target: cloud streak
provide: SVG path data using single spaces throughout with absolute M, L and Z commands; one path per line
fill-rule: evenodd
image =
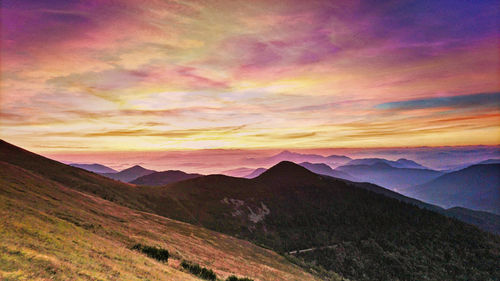
M 458 96 L 440 97 L 434 97 L 430 98 L 393 102 L 385 103 L 377 105 L 376 108 L 381 109 L 397 109 L 401 110 L 416 109 L 421 109 L 441 107 L 461 108 L 482 107 L 487 107 L 500 108 L 500 92 L 496 92 L 494 93 L 482 93 Z

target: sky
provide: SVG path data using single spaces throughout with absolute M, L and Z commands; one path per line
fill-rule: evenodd
M 200 150 L 205 149 L 298 149 L 500 145 L 500 110 L 499 1 L 444 0 L 440 1 L 253 1 L 87 0 L 83 1 L 55 0 L 1 0 L 0 97 L 0 138 L 30 150 L 51 154 Z

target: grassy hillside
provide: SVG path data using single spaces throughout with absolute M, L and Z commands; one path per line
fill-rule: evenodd
M 85 193 L 79 192 L 60 183 L 14 165 L 0 161 L 0 280 L 7 280 L 200 280 L 181 270 L 180 259 L 190 260 L 215 271 L 219 278 L 225 278 L 232 274 L 249 277 L 256 280 L 314 280 L 315 278 L 273 252 L 256 246 L 248 242 L 191 225 L 148 213 L 133 210 Z M 162 263 L 130 249 L 136 243 L 159 246 L 172 253 L 168 263 Z

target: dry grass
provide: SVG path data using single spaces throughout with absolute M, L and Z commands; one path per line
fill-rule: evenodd
M 0 161 L 0 277 L 4 280 L 199 280 L 193 276 L 180 270 L 179 259 L 187 259 L 214 270 L 221 279 L 230 275 L 247 276 L 256 280 L 316 280 L 315 278 L 277 254 L 244 241 L 199 227 L 147 213 L 136 211 L 78 191 L 50 180 L 42 176 Z M 159 246 L 169 250 L 171 258 L 167 264 L 161 263 L 129 249 L 135 243 Z

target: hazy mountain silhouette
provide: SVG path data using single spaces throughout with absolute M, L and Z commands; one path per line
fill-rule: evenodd
M 101 175 L 117 180 L 124 182 L 130 182 L 140 177 L 154 173 L 157 171 L 146 169 L 138 165 L 135 165 L 135 166 L 125 169 L 117 173 L 101 173 Z
M 254 168 L 242 167 L 233 169 L 227 170 L 225 170 L 219 173 L 229 176 L 238 177 L 245 177 L 245 176 L 250 174 L 251 173 L 255 170 Z
M 99 164 L 90 164 L 76 163 L 72 163 L 68 165 L 83 169 L 96 173 L 116 173 L 119 172 L 109 167 Z
M 325 175 L 337 178 L 345 179 L 351 181 L 359 181 L 358 179 L 351 175 L 346 172 L 341 171 L 332 169 L 331 167 L 325 164 L 321 163 L 315 163 L 303 162 L 299 164 L 299 165 L 317 174 Z
M 443 175 L 427 183 L 413 187 L 404 189 L 403 192 L 409 196 L 434 204 L 447 208 L 457 206 L 465 207 L 471 209 L 492 212 L 500 215 L 500 164 L 482 164 L 471 166 L 461 170 Z
M 243 177 L 251 179 L 259 176 L 267 170 L 266 168 L 258 168 L 256 169 L 249 174 Z
M 156 186 L 160 186 L 175 182 L 198 177 L 203 176 L 200 174 L 190 173 L 186 173 L 182 171 L 174 170 L 167 170 L 169 171 L 156 172 L 143 176 L 139 177 L 129 183 L 140 185 Z
M 396 168 L 384 162 L 377 161 L 371 165 L 362 164 L 358 165 L 347 165 L 338 167 L 334 170 L 345 172 L 353 176 L 360 181 L 370 182 L 393 190 L 397 190 L 425 183 L 430 181 L 442 175 L 442 172 L 426 169 L 400 168 Z
M 372 165 L 380 163 L 383 163 L 395 168 L 402 168 L 423 169 L 429 169 L 419 164 L 414 161 L 402 158 L 395 161 L 385 159 L 381 158 L 364 158 L 362 159 L 355 159 L 351 161 L 350 161 L 345 165 Z
M 342 156 L 336 155 L 325 156 L 314 154 L 303 154 L 289 151 L 285 150 L 273 156 L 266 158 L 263 162 L 273 165 L 282 161 L 289 161 L 297 163 L 305 162 L 320 163 L 324 163 L 335 166 L 341 165 L 346 163 L 352 160 L 352 159 L 346 156 Z

